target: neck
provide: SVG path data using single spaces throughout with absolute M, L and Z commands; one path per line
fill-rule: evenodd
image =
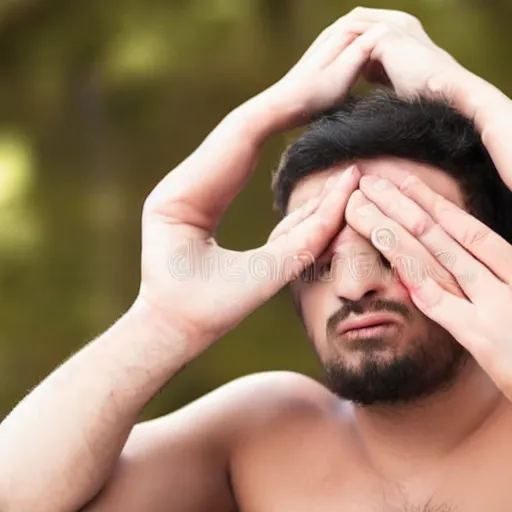
M 397 406 L 382 406 L 354 407 L 353 413 L 358 435 L 369 457 L 376 461 L 389 459 L 385 456 L 403 453 L 407 461 L 426 462 L 448 456 L 475 434 L 493 422 L 507 401 L 491 380 L 473 359 L 469 359 L 461 370 L 456 382 L 449 390 L 421 400 L 416 403 Z

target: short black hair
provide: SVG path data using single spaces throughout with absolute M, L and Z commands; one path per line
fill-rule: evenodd
M 467 210 L 512 244 L 512 193 L 503 182 L 472 120 L 466 118 L 451 106 L 447 100 L 429 98 L 421 95 L 406 99 L 397 97 L 395 93 L 387 89 L 378 89 L 366 96 L 350 96 L 340 104 L 313 120 L 299 138 L 286 149 L 273 176 L 272 185 L 275 207 L 285 216 L 290 195 L 298 181 L 307 176 L 342 163 L 385 156 L 391 156 L 429 164 L 445 172 L 456 180 L 461 189 Z

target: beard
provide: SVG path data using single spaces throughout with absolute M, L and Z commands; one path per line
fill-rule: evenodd
M 402 352 L 391 349 L 389 340 L 377 338 L 362 339 L 355 343 L 344 347 L 346 351 L 358 354 L 357 363 L 348 361 L 342 354 L 338 354 L 327 361 L 323 361 L 324 373 L 324 385 L 341 398 L 363 406 L 374 405 L 395 405 L 411 403 L 432 395 L 446 391 L 455 383 L 463 366 L 471 357 L 468 351 L 443 328 L 425 317 L 426 327 L 423 334 L 400 343 Z M 371 308 L 364 311 L 391 310 L 402 313 L 411 320 L 413 315 L 400 304 L 379 301 Z M 354 306 L 348 311 L 344 310 L 333 316 L 328 323 L 328 335 L 339 322 L 340 317 L 344 319 L 351 311 L 363 313 L 361 306 Z

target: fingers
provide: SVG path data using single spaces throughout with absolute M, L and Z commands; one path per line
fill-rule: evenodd
M 407 13 L 395 10 L 373 9 L 358 7 L 337 20 L 322 32 L 304 54 L 298 63 L 314 62 L 319 63 L 323 66 L 327 65 L 357 37 L 367 32 L 377 25 L 385 25 L 388 31 L 393 26 L 412 29 L 425 35 L 418 19 Z
M 275 240 L 289 231 L 308 217 L 315 211 L 332 188 L 339 176 L 336 174 L 332 174 L 326 181 L 320 193 L 316 196 L 308 200 L 305 204 L 291 212 L 282 219 L 274 229 L 269 236 L 267 243 Z
M 374 48 L 382 34 L 386 33 L 387 28 L 381 24 L 373 26 L 357 37 L 349 30 L 342 28 L 340 33 L 325 40 L 324 44 L 315 51 L 309 58 L 307 65 L 297 67 L 298 77 L 293 77 L 293 84 L 302 81 L 305 77 L 314 76 L 319 81 L 315 85 L 315 94 L 311 94 L 305 103 L 305 112 L 320 112 L 330 107 L 342 98 L 346 96 L 361 74 Z M 339 27 L 345 27 L 342 23 Z
M 424 210 L 412 199 L 402 194 L 391 181 L 373 176 L 364 176 L 360 182 L 360 188 L 367 198 L 372 202 L 387 216 L 405 228 L 414 239 L 418 240 L 455 279 L 460 287 L 471 301 L 476 302 L 494 291 L 497 293 L 500 282 L 487 268 L 456 241 Z
M 255 251 L 262 251 L 271 256 L 277 263 L 280 279 L 270 281 L 268 291 L 270 295 L 276 293 L 284 284 L 297 278 L 303 270 L 313 263 L 315 259 L 321 254 L 340 230 L 344 220 L 345 209 L 351 193 L 357 188 L 360 175 L 358 169 L 354 166 L 336 174 L 335 182 L 326 186 L 327 193 L 316 207 L 307 206 L 308 214 L 304 216 L 304 211 L 297 210 L 296 222 L 291 222 L 288 230 L 280 230 L 279 236 L 274 236 L 267 244 Z
M 303 62 L 307 60 L 321 48 L 325 46 L 326 42 L 332 39 L 343 37 L 349 32 L 355 35 L 359 35 L 365 32 L 377 23 L 384 21 L 388 21 L 401 19 L 404 20 L 408 15 L 399 11 L 395 11 L 379 9 L 368 9 L 359 7 L 342 16 L 326 28 L 320 34 L 304 54 L 299 62 Z
M 248 104 L 236 110 L 222 121 L 193 154 L 162 180 L 150 195 L 145 204 L 145 217 L 157 215 L 168 224 L 182 224 L 197 228 L 202 235 L 210 236 L 231 202 L 247 183 L 256 165 L 261 142 L 273 121 L 273 117 L 285 116 L 282 111 L 288 110 L 279 103 L 283 98 L 270 95 L 261 95 Z M 318 76 L 317 80 L 322 82 L 319 86 L 303 84 L 305 100 L 300 94 L 296 101 L 291 100 L 294 106 L 304 103 L 307 111 L 318 111 L 317 105 L 309 105 L 308 92 L 315 86 L 318 90 L 312 91 L 311 103 L 320 102 L 323 109 L 338 96 L 338 92 L 348 90 L 340 83 L 345 81 L 350 85 L 357 77 L 357 69 L 364 64 L 364 56 L 351 50 L 350 55 L 359 57 L 359 62 L 349 67 L 351 75 L 341 71 L 339 83 L 332 84 L 338 77 L 312 73 L 306 68 L 305 77 Z M 334 32 L 332 38 L 321 38 L 312 58 L 319 71 L 349 47 L 358 33 L 366 29 L 367 24 L 356 24 L 346 32 L 341 29 Z M 329 88 L 335 89 L 332 95 L 322 93 Z M 298 81 L 293 80 L 295 89 Z
M 368 21 L 376 23 L 386 21 L 391 22 L 412 23 L 413 21 L 418 22 L 419 20 L 412 15 L 403 11 L 388 9 L 384 9 L 361 7 L 357 7 L 347 14 L 347 18 L 351 17 L 354 19 Z
M 297 84 L 301 80 L 292 80 L 293 87 L 272 89 L 279 92 L 292 90 L 299 96 L 289 101 L 295 108 L 282 107 L 280 96 L 262 95 L 227 116 L 192 155 L 162 181 L 149 196 L 144 208 L 145 217 L 158 215 L 168 224 L 181 224 L 196 228 L 200 236 L 210 236 L 231 202 L 247 183 L 255 167 L 262 140 L 270 133 L 286 122 L 290 122 L 297 105 L 301 105 L 300 111 L 315 112 L 325 109 L 343 96 L 356 81 L 381 36 L 390 30 L 385 20 L 391 16 L 390 12 L 374 10 L 357 10 L 337 22 L 318 38 L 304 57 L 308 66 L 299 66 L 305 77 L 312 76 L 317 78 L 313 84 L 303 84 L 304 93 Z M 323 66 L 328 68 L 325 74 L 310 72 L 312 67 L 323 71 Z M 407 19 L 400 13 L 401 20 Z M 394 20 L 399 15 L 394 13 Z
M 314 62 L 320 62 L 322 66 L 327 62 L 333 61 L 331 60 L 358 36 L 373 26 L 372 22 L 356 21 L 350 22 L 343 17 L 334 23 L 325 30 L 320 35 L 308 49 L 299 61 L 297 65 L 307 64 Z
M 362 71 L 367 65 L 378 43 L 385 37 L 400 37 L 399 28 L 397 31 L 385 23 L 380 23 L 374 25 L 367 31 L 361 35 L 341 53 L 339 53 L 337 58 L 333 64 L 339 69 L 339 73 L 343 72 L 342 76 L 350 77 L 350 81 L 354 83 Z
M 424 31 L 418 18 L 408 13 L 395 10 L 375 9 L 358 7 L 340 18 L 324 30 L 305 53 L 298 63 L 315 62 L 323 66 L 327 65 L 335 58 L 350 44 L 354 41 L 356 37 L 366 33 L 377 25 L 384 25 L 388 33 L 392 28 L 400 28 L 421 39 L 431 41 Z
M 480 330 L 478 323 L 478 312 L 475 306 L 463 298 L 454 295 L 442 287 L 433 279 L 427 275 L 424 279 L 412 286 L 409 291 L 414 304 L 429 318 L 444 328 L 457 340 L 466 347 L 475 356 L 477 349 L 487 340 L 479 339 Z
M 286 216 L 274 229 L 269 236 L 268 242 L 273 242 L 273 241 L 289 231 L 301 222 L 316 210 L 320 203 L 322 196 L 317 196 L 307 201 L 302 207 L 298 208 Z
M 333 52 L 334 60 L 330 63 L 332 71 L 332 75 L 337 78 L 337 88 L 341 91 L 349 91 L 354 85 L 368 63 L 375 46 L 381 37 L 388 31 L 388 27 L 383 24 L 377 24 L 352 41 L 342 52 Z
M 408 287 L 413 287 L 423 281 L 427 276 L 431 276 L 445 289 L 462 297 L 464 296 L 454 278 L 436 259 L 432 254 L 401 225 L 385 215 L 378 207 L 367 199 L 359 189 L 350 197 L 346 213 L 347 223 L 364 237 L 370 240 L 375 247 L 390 263 L 397 270 L 400 277 Z
M 424 32 L 421 21 L 417 17 L 406 12 L 389 9 L 377 9 L 373 8 L 357 7 L 346 16 L 347 19 L 360 22 L 381 23 L 398 26 L 417 36 L 430 40 L 427 34 Z
M 500 279 L 508 284 L 512 284 L 512 269 L 509 263 L 512 259 L 512 246 L 505 240 L 480 221 L 457 206 L 432 190 L 416 176 L 409 176 L 400 187 L 400 191 L 415 202 L 428 214 L 456 241 Z
M 333 32 L 324 42 L 310 57 L 310 62 L 314 62 L 314 65 L 323 68 L 328 66 L 356 40 L 356 38 L 370 29 L 375 25 L 371 23 L 359 22 L 349 23 L 345 22 L 339 24 L 336 28 L 336 32 Z

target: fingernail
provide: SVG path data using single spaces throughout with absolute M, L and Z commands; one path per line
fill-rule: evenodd
M 399 189 L 403 192 L 406 192 L 408 188 L 412 186 L 413 185 L 420 183 L 420 180 L 414 175 L 409 175 L 400 185 Z

